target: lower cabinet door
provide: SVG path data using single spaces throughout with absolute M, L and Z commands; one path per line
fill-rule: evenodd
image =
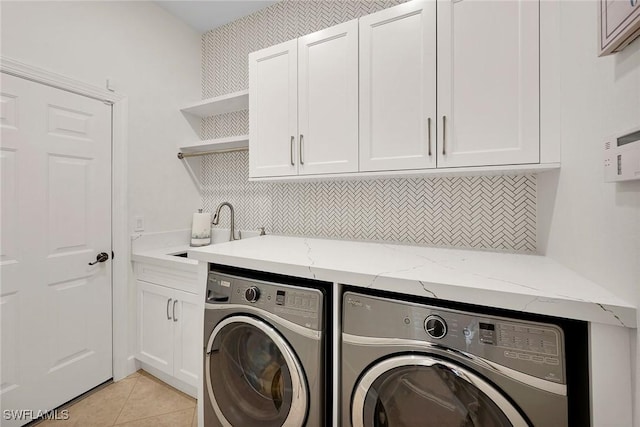
M 174 371 L 173 375 L 178 379 L 192 385 L 197 386 L 200 378 L 202 353 L 204 348 L 202 331 L 203 319 L 203 307 L 201 299 L 198 295 L 180 291 L 174 291 L 175 300 L 177 301 L 173 314 L 174 332 L 173 330 L 174 350 Z
M 138 301 L 137 320 L 138 329 L 137 334 L 137 358 L 142 361 L 168 374 L 173 376 L 173 365 L 174 349 L 173 336 L 174 324 L 172 314 L 175 290 L 168 288 L 137 280 L 137 297 Z

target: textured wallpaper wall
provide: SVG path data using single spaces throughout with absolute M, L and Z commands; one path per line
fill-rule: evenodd
M 241 229 L 254 229 L 264 226 L 268 233 L 405 242 L 443 246 L 469 247 L 523 251 L 536 251 L 536 177 L 531 175 L 516 176 L 390 179 L 301 183 L 253 183 L 248 181 L 248 151 L 203 156 L 203 208 L 212 212 L 221 201 L 228 201 L 234 205 L 236 212 L 236 226 Z M 392 6 L 403 1 L 329 1 L 285 0 L 203 35 L 203 99 L 248 88 L 248 53 Z M 202 139 L 248 134 L 248 110 L 207 118 L 202 121 Z M 220 227 L 228 227 L 228 220 L 222 218 Z

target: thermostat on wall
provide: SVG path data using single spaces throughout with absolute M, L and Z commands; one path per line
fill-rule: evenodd
M 640 128 L 636 128 L 623 134 L 612 136 L 605 141 L 604 148 L 604 178 L 605 182 L 612 182 L 634 180 L 640 180 Z

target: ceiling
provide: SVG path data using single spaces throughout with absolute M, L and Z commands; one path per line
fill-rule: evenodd
M 185 22 L 198 32 L 203 33 L 250 14 L 266 7 L 276 2 L 269 0 L 225 0 L 193 1 L 189 0 L 177 1 L 166 1 L 160 0 L 154 2 L 158 5 Z

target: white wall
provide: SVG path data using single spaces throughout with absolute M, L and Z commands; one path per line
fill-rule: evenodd
M 1 55 L 104 88 L 106 78 L 113 79 L 118 92 L 128 97 L 128 207 L 129 229 L 133 230 L 133 218 L 139 214 L 145 217 L 145 231 L 160 231 L 189 228 L 192 214 L 201 202 L 199 194 L 182 162 L 176 158 L 178 145 L 198 138 L 179 110 L 181 106 L 201 98 L 201 39 L 199 34 L 152 2 L 140 1 L 22 2 L 2 1 L 0 5 L 1 17 Z M 135 288 L 130 279 L 128 316 L 129 354 L 133 354 L 135 342 Z
M 106 77 L 114 80 L 118 92 L 129 98 L 129 212 L 131 221 L 135 215 L 143 215 L 145 219 L 145 231 L 160 231 L 190 227 L 191 214 L 200 204 L 199 195 L 182 163 L 176 157 L 178 144 L 198 138 L 179 110 L 180 106 L 200 99 L 201 65 L 201 40 L 199 34 L 155 4 L 146 1 L 116 2 L 36 2 L 2 1 L 1 6 L 2 39 L 0 53 L 5 56 L 104 88 Z
M 562 1 L 560 7 L 560 80 L 561 104 L 559 110 L 561 124 L 562 166 L 559 173 L 539 174 L 538 179 L 538 250 L 604 286 L 619 296 L 640 306 L 640 181 L 616 184 L 604 183 L 602 155 L 604 136 L 640 125 L 640 41 L 636 41 L 620 53 L 600 59 L 597 55 L 597 13 L 599 1 Z M 640 394 L 637 390 L 640 376 L 637 351 L 633 351 L 635 390 L 635 426 L 640 427 Z

